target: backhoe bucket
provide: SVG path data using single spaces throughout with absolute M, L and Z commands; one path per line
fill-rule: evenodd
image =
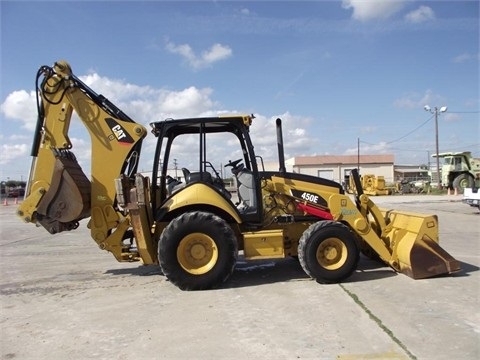
M 66 152 L 56 157 L 55 164 L 50 186 L 38 205 L 37 212 L 38 222 L 52 234 L 67 230 L 75 229 L 78 225 L 78 221 L 82 219 L 90 216 L 90 204 L 91 184 L 84 174 L 72 153 Z
M 392 266 L 397 270 L 415 279 L 420 279 L 432 277 L 443 274 L 449 274 L 460 270 L 459 262 L 456 260 L 439 245 L 438 232 L 438 220 L 436 215 L 427 215 L 398 211 L 389 211 L 386 218 L 387 224 L 386 232 L 381 236 L 390 240 L 390 245 L 392 252 Z

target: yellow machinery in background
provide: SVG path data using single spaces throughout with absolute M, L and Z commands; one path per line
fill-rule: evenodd
M 360 176 L 360 181 L 362 189 L 365 194 L 374 196 L 379 195 L 388 195 L 392 194 L 392 189 L 387 187 L 383 176 L 376 176 L 372 174 L 368 174 Z M 351 176 L 349 176 L 349 183 L 348 192 L 352 194 L 356 193 L 356 190 L 354 178 Z

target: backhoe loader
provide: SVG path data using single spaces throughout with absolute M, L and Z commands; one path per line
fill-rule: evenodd
M 166 278 L 182 290 L 200 290 L 218 287 L 227 280 L 234 270 L 239 255 L 248 260 L 297 257 L 304 271 L 319 283 L 336 283 L 345 280 L 356 270 L 361 252 L 377 257 L 394 270 L 418 279 L 459 271 L 459 263 L 439 245 L 437 216 L 380 210 L 362 190 L 358 173 L 352 172 L 358 190 L 354 197 L 346 194 L 340 184 L 326 179 L 285 171 L 281 118 L 276 121 L 279 167 L 278 171 L 264 171 L 263 162 L 255 153 L 249 130 L 254 120 L 254 115 L 238 115 L 164 120 L 150 123 L 151 131 L 157 140 L 151 176 L 138 173 L 138 163 L 143 140 L 147 135 L 147 129 L 134 121 L 102 95 L 97 94 L 72 73 L 70 65 L 64 61 L 58 61 L 52 66 L 42 66 L 37 73 L 38 119 L 32 147 L 32 164 L 25 198 L 17 212 L 24 222 L 39 224 L 52 234 L 76 229 L 81 219 L 87 219 L 91 236 L 101 249 L 111 252 L 119 262 L 140 261 L 144 264 L 158 264 Z M 91 136 L 91 175 L 88 179 L 76 160 L 68 134 L 73 111 L 75 111 Z M 211 159 L 219 151 L 212 145 L 218 140 L 238 143 L 241 156 L 225 165 L 236 180 L 236 196 L 231 196 Z M 194 167 L 182 169 L 183 177 L 176 178 L 169 175 L 169 166 L 176 158 L 177 144 L 192 144 L 197 150 Z

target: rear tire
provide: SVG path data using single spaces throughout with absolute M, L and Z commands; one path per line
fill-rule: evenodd
M 340 282 L 348 277 L 356 270 L 359 259 L 359 251 L 354 234 L 351 231 L 347 226 L 341 223 L 332 221 L 320 221 L 313 224 L 305 231 L 300 239 L 299 244 L 298 251 L 300 263 L 305 272 L 319 283 L 335 283 Z
M 465 174 L 461 174 L 454 179 L 453 184 L 452 184 L 454 189 L 457 189 L 457 193 L 459 194 L 463 194 L 465 188 L 469 188 L 473 187 L 474 183 L 474 180 L 472 176 L 464 173 Z
M 205 212 L 189 212 L 181 215 L 171 221 L 163 231 L 158 244 L 158 258 L 163 273 L 170 281 L 182 290 L 202 290 L 214 288 L 226 281 L 233 272 L 237 259 L 238 247 L 235 235 L 230 226 L 221 218 L 213 214 Z

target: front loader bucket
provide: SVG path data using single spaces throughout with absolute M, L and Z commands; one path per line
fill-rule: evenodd
M 55 164 L 50 186 L 49 188 L 38 204 L 37 213 L 37 217 L 40 224 L 48 230 L 52 234 L 67 230 L 72 230 L 78 226 L 78 221 L 89 216 L 90 216 L 90 204 L 91 184 L 82 171 L 73 154 L 68 151 L 56 157 Z
M 438 220 L 436 215 L 427 215 L 398 211 L 390 211 L 386 213 L 387 231 L 381 236 L 389 240 L 392 253 L 391 265 L 397 270 L 415 279 L 420 279 L 432 277 L 443 274 L 448 274 L 456 272 L 460 270 L 459 262 L 456 260 L 439 245 L 438 232 Z

